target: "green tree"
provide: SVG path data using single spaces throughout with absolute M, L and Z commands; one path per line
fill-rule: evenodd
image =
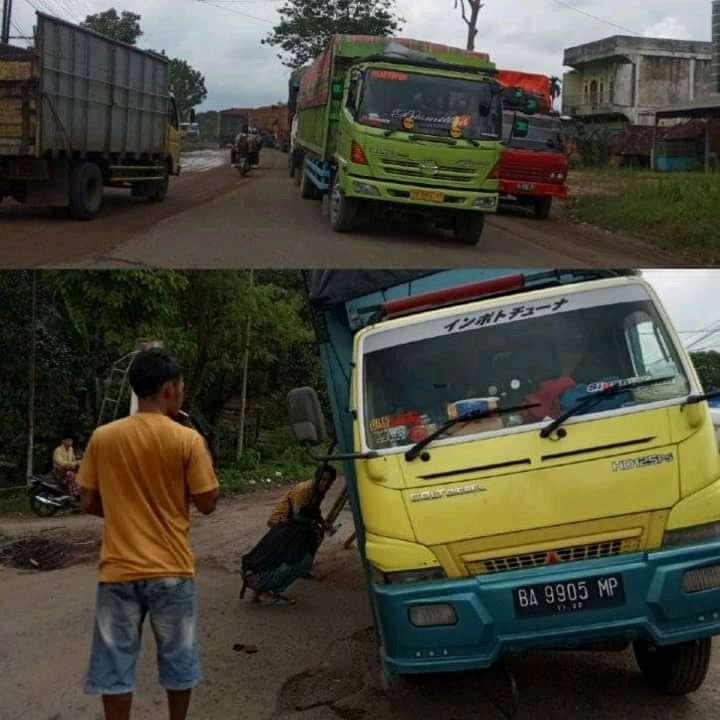
M 131 11 L 122 11 L 119 15 L 115 7 L 103 12 L 86 16 L 85 21 L 81 23 L 81 26 L 92 30 L 112 39 L 131 45 L 136 45 L 137 41 L 143 34 L 140 25 L 141 16 Z
M 713 389 L 720 389 L 720 353 L 716 351 L 702 351 L 689 353 L 703 386 L 706 391 Z
M 203 75 L 186 61 L 178 58 L 173 58 L 170 62 L 170 87 L 175 96 L 179 111 L 183 120 L 187 117 L 189 112 L 204 101 L 208 94 L 205 83 L 205 79 Z
M 478 31 L 478 22 L 480 11 L 485 4 L 480 0 L 455 0 L 455 9 L 460 9 L 462 19 L 467 28 L 467 32 L 466 49 L 471 51 L 475 50 L 475 42 Z
M 395 0 L 285 0 L 285 4 L 278 10 L 280 21 L 260 43 L 280 48 L 278 56 L 287 67 L 298 68 L 314 58 L 322 51 L 333 34 L 362 34 L 380 36 L 389 36 L 399 32 L 405 20 L 394 13 Z

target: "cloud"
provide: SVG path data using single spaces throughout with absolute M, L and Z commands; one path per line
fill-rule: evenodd
M 144 33 L 140 43 L 142 47 L 164 48 L 169 55 L 186 59 L 204 74 L 209 92 L 204 109 L 268 104 L 287 97 L 288 70 L 281 65 L 275 49 L 259 43 L 271 29 L 283 0 L 182 0 L 178 3 L 169 3 L 165 0 L 76 0 L 43 0 L 43 4 L 63 18 L 81 20 L 86 11 L 95 12 L 114 6 L 119 10 L 128 9 L 141 14 Z M 481 12 L 477 48 L 490 53 L 492 59 L 501 67 L 561 75 L 563 49 L 619 33 L 649 34 L 710 39 L 710 0 L 657 0 L 651 4 L 617 0 L 488 0 Z M 467 31 L 453 0 L 397 0 L 397 11 L 407 20 L 403 32 L 405 36 L 464 46 Z M 27 33 L 32 28 L 33 14 L 27 2 L 15 2 L 14 18 Z
M 651 38 L 660 38 L 682 40 L 692 40 L 692 35 L 689 30 L 674 17 L 669 16 L 652 25 L 644 31 L 643 36 Z

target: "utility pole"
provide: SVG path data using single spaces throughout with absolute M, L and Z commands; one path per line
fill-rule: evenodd
M 237 456 L 238 461 L 241 458 L 244 451 L 245 435 L 245 427 L 247 396 L 247 385 L 249 358 L 251 323 L 251 317 L 249 314 L 246 325 L 244 360 L 241 399 L 241 413 L 238 437 Z M 249 282 L 251 291 L 253 287 L 254 277 L 254 271 L 250 268 Z
M 28 375 L 29 385 L 28 410 L 28 434 L 26 464 L 26 471 L 27 481 L 29 485 L 33 473 L 34 459 L 34 428 L 35 406 L 36 371 L 36 349 L 37 327 L 37 289 L 36 270 L 31 270 L 31 324 L 30 355 Z
M 12 0 L 3 0 L 3 9 L 2 24 L 0 42 L 4 44 L 9 44 L 11 27 Z

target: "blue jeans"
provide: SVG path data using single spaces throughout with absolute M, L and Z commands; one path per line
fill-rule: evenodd
M 252 576 L 247 581 L 247 585 L 254 591 L 260 593 L 282 593 L 293 583 L 298 579 L 306 577 L 311 573 L 314 559 L 312 555 L 308 554 L 300 562 L 293 564 L 283 563 L 272 570 Z
M 164 577 L 121 583 L 98 583 L 96 600 L 96 616 L 86 688 L 86 692 L 92 694 L 122 694 L 134 691 L 136 664 L 140 649 L 144 620 L 148 613 L 157 648 L 157 659 L 160 685 L 167 690 L 187 690 L 196 686 L 201 678 L 196 617 L 196 601 L 194 579 L 181 577 Z

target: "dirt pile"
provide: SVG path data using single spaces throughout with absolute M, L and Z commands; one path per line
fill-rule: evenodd
M 93 561 L 97 558 L 100 540 L 94 535 L 78 535 L 72 536 L 60 533 L 52 534 L 29 535 L 10 540 L 6 539 L 0 542 L 0 564 L 13 568 L 25 570 L 53 570 Z

